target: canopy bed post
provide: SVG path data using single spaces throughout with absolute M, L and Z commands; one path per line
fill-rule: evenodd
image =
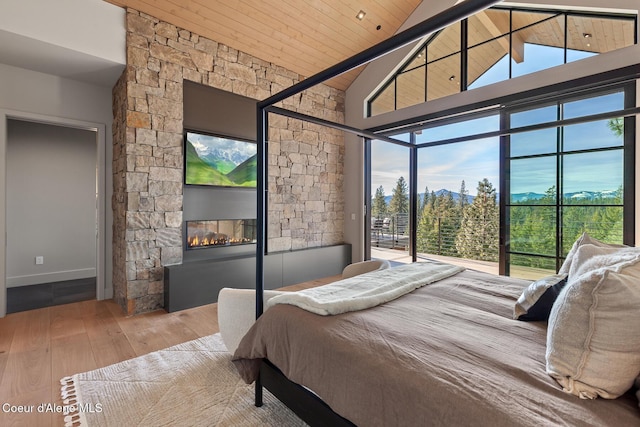
M 403 145 L 408 144 L 403 142 L 362 130 L 351 128 L 345 125 L 328 121 L 273 107 L 277 103 L 339 75 L 358 67 L 443 28 L 477 12 L 485 9 L 498 2 L 498 0 L 467 0 L 437 14 L 432 17 L 377 44 L 345 60 L 257 103 L 257 181 L 256 185 L 257 199 L 257 234 L 256 257 L 256 319 L 263 313 L 264 277 L 264 258 L 266 251 L 267 199 L 267 185 L 266 162 L 268 150 L 267 141 L 267 112 L 277 110 L 277 113 L 298 118 L 357 134 L 364 137 L 383 140 Z M 256 406 L 262 406 L 262 383 L 259 378 L 256 382 L 255 401 Z
M 364 141 L 363 153 L 364 159 L 364 186 L 363 201 L 365 209 L 365 221 L 363 225 L 364 229 L 364 234 L 365 240 L 364 244 L 365 250 L 365 259 L 369 261 L 371 252 L 371 229 L 372 213 L 371 198 L 366 195 L 372 194 L 371 181 L 371 138 L 365 138 Z
M 256 251 L 256 319 L 263 313 L 264 291 L 264 258 L 267 248 L 266 230 L 267 186 L 266 160 L 268 154 L 267 131 L 267 113 L 264 107 L 258 105 L 257 110 L 257 178 L 256 186 L 257 200 L 257 213 L 256 230 L 257 234 Z M 262 386 L 260 378 L 256 379 L 255 396 L 255 406 L 259 407 L 263 405 Z
M 262 314 L 263 310 L 264 278 L 264 257 L 267 251 L 266 225 L 268 193 L 267 184 L 267 165 L 266 160 L 268 155 L 267 126 L 267 112 L 264 107 L 258 106 L 257 111 L 257 161 L 256 182 L 257 204 L 256 233 L 257 237 L 256 248 L 256 319 Z
M 415 144 L 415 133 L 411 132 L 410 140 L 412 144 L 410 148 L 410 168 L 409 189 L 410 193 L 409 216 L 409 234 L 410 238 L 409 243 L 409 251 L 413 262 L 417 262 L 417 220 L 418 190 L 417 186 L 418 180 L 418 157 L 417 148 Z

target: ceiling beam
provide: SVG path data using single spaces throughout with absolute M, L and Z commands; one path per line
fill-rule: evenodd
M 504 37 L 504 31 L 501 31 L 491 17 L 485 12 L 483 11 L 474 15 L 493 37 L 500 37 L 496 40 L 506 52 L 509 53 L 509 40 Z M 519 33 L 512 33 L 511 38 L 511 56 L 516 63 L 522 63 L 524 60 L 524 41 Z

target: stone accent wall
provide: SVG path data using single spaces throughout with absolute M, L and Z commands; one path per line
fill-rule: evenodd
M 127 12 L 127 67 L 114 89 L 113 162 L 114 184 L 113 206 L 114 212 L 114 292 L 116 300 L 129 315 L 160 308 L 163 303 L 163 266 L 182 263 L 183 245 L 182 227 L 183 185 L 183 79 L 260 100 L 300 81 L 300 75 L 129 8 Z M 268 244 L 270 252 L 299 249 L 343 243 L 344 204 L 342 191 L 344 144 L 342 132 L 279 116 L 269 115 L 269 209 Z M 344 93 L 323 84 L 282 102 L 285 108 L 340 122 L 344 122 Z

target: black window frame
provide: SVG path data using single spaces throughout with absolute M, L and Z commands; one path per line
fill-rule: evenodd
M 396 123 L 385 130 L 385 126 L 369 130 L 384 136 L 390 136 L 418 131 L 424 131 L 430 128 L 496 114 L 500 114 L 500 127 L 498 131 L 417 144 L 414 137 L 408 147 L 412 153 L 408 171 L 411 178 L 417 176 L 417 150 L 425 147 L 450 144 L 465 141 L 490 137 L 500 137 L 499 154 L 500 181 L 498 188 L 502 195 L 510 193 L 506 177 L 510 171 L 507 159 L 506 144 L 502 141 L 511 134 L 586 122 L 601 118 L 602 114 L 540 124 L 511 129 L 507 113 L 548 105 L 562 101 L 567 102 L 594 96 L 623 90 L 625 94 L 624 110 L 603 113 L 611 117 L 624 116 L 624 169 L 623 173 L 624 203 L 623 218 L 624 224 L 623 243 L 631 246 L 635 245 L 635 169 L 636 117 L 640 110 L 636 103 L 636 80 L 616 77 L 626 75 L 626 69 L 609 73 L 605 76 L 592 76 L 530 91 L 526 99 L 522 93 L 511 95 L 502 99 L 488 100 L 479 105 L 458 107 L 451 110 Z M 500 221 L 499 244 L 499 274 L 508 275 L 506 255 L 508 246 L 505 197 L 500 197 L 499 204 Z M 416 203 L 409 209 L 413 224 L 410 228 L 410 254 L 414 262 L 417 260 L 416 245 Z M 365 194 L 371 194 L 371 147 L 369 140 L 365 145 Z M 409 194 L 413 201 L 416 197 L 418 189 L 416 179 L 409 187 Z M 371 256 L 371 241 L 365 238 L 365 253 Z M 560 256 L 555 258 L 558 269 L 564 258 Z M 370 210 L 364 224 L 370 223 Z
M 562 105 L 574 101 L 620 92 L 624 94 L 624 110 L 636 107 L 636 83 L 632 82 L 601 89 L 597 88 L 575 94 L 566 94 L 558 96 L 552 96 L 538 103 L 525 106 L 514 104 L 505 108 L 502 113 L 502 123 L 509 129 L 509 119 L 511 114 L 546 105 L 557 105 L 557 123 L 549 122 L 535 126 L 535 128 L 558 128 L 556 153 L 551 153 L 510 156 L 510 134 L 502 135 L 500 143 L 500 161 L 501 173 L 500 192 L 505 196 L 500 198 L 500 275 L 510 275 L 510 255 L 555 259 L 555 270 L 558 271 L 564 261 L 568 248 L 563 247 L 563 212 L 565 207 L 623 207 L 623 226 L 622 237 L 624 245 L 635 246 L 635 143 L 636 121 L 634 116 L 624 116 L 624 127 L 623 142 L 621 146 L 595 148 L 576 150 L 564 150 L 561 144 L 563 140 L 562 129 L 567 124 L 589 123 L 596 116 L 601 119 L 614 118 L 618 117 L 614 112 L 582 117 L 570 120 L 562 120 L 561 111 Z M 510 188 L 511 160 L 551 157 L 556 157 L 555 204 L 543 205 L 555 210 L 555 255 L 536 254 L 511 250 L 510 233 L 510 207 L 514 205 L 510 201 Z M 597 204 L 573 205 L 564 203 L 562 183 L 563 172 L 562 167 L 563 155 L 603 152 L 622 149 L 623 157 L 623 205 Z M 514 206 L 542 206 L 538 204 L 518 204 Z

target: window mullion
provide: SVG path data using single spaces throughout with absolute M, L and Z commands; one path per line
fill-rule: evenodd
M 563 138 L 564 134 L 563 127 L 559 126 L 556 133 L 557 137 L 556 170 L 556 250 L 556 271 L 560 270 L 562 253 L 563 229 L 562 225 L 563 217 L 563 213 L 562 209 L 563 205 L 563 153 Z M 564 117 L 562 103 L 558 103 L 557 119 L 560 120 Z
M 501 196 L 499 199 L 499 274 L 508 276 L 510 273 L 510 262 L 508 258 L 510 250 L 510 208 L 507 202 L 511 191 L 510 186 L 510 139 L 510 135 L 505 133 L 510 127 L 510 113 L 503 109 L 500 114 L 500 131 L 504 133 L 500 138 L 500 144 L 499 149 L 500 153 L 499 164 L 500 169 L 499 176 L 500 193 L 506 197 Z
M 635 246 L 635 235 L 636 229 L 635 224 L 636 200 L 636 179 L 635 175 L 636 161 L 636 143 L 635 139 L 637 123 L 636 116 L 628 116 L 623 119 L 624 127 L 623 137 L 624 155 L 623 206 L 623 243 L 631 246 Z M 637 105 L 636 92 L 636 86 L 634 82 L 625 87 L 625 91 L 624 102 L 625 108 L 632 108 Z

